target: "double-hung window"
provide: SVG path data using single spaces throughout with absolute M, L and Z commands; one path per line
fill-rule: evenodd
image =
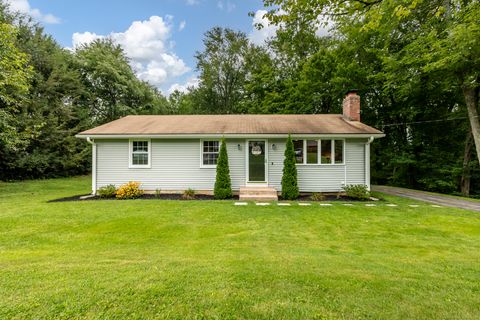
M 201 166 L 204 167 L 215 167 L 217 163 L 218 157 L 219 156 L 220 142 L 217 140 L 205 140 L 201 142 L 201 147 L 202 153 Z
M 151 168 L 151 145 L 150 140 L 130 140 L 130 143 L 129 150 L 130 148 L 129 165 L 130 168 Z
M 329 139 L 315 140 L 306 140 L 293 140 L 296 163 L 299 164 L 344 164 L 344 140 L 333 140 Z

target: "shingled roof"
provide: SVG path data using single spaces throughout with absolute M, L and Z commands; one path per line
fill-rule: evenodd
M 294 114 L 288 115 L 270 114 L 268 115 L 134 115 L 128 116 L 82 132 L 76 137 L 103 136 L 119 136 L 140 135 L 144 136 L 165 135 L 255 135 L 302 134 L 321 134 L 368 135 L 383 136 L 383 132 L 357 121 L 348 121 L 340 114 Z

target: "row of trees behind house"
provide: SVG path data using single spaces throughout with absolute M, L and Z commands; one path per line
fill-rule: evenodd
M 77 132 L 128 114 L 294 113 L 340 113 L 343 95 L 347 89 L 357 88 L 362 98 L 362 121 L 384 131 L 387 135 L 372 145 L 372 183 L 383 183 L 449 193 L 480 194 L 480 173 L 472 131 L 478 118 L 470 113 L 478 108 L 478 89 L 480 62 L 480 27 L 474 18 L 480 15 L 480 4 L 475 1 L 381 1 L 332 0 L 310 1 L 264 0 L 265 5 L 280 9 L 269 13 L 270 20 L 278 25 L 277 35 L 261 46 L 253 44 L 245 33 L 216 26 L 204 35 L 204 48 L 196 53 L 199 85 L 184 92 L 175 92 L 167 98 L 150 85 L 137 79 L 122 49 L 110 40 L 101 40 L 73 51 L 64 50 L 38 26 L 24 18 L 15 17 L 0 8 L 1 45 L 0 86 L 0 179 L 32 178 L 78 174 L 88 172 L 90 158 L 88 145 L 73 136 Z M 317 18 L 323 14 L 332 17 L 329 34 L 319 36 Z

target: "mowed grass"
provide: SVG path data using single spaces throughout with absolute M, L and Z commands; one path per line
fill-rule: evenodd
M 89 192 L 90 177 L 0 184 L 0 319 L 318 319 L 480 319 L 480 213 L 448 208 L 433 208 L 426 203 L 415 209 L 407 206 L 412 201 L 391 197 L 386 198 L 399 207 L 332 206 L 282 207 L 234 206 L 232 201 L 179 201 L 143 200 L 46 203 L 51 199 Z

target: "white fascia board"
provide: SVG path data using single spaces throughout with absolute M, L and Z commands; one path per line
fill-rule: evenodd
M 288 137 L 288 134 L 98 134 L 86 135 L 78 134 L 74 137 L 84 139 L 88 138 L 95 139 L 125 139 L 146 138 L 177 139 L 187 139 L 191 138 L 202 139 L 214 138 L 219 139 L 223 137 L 226 138 L 284 138 Z M 302 134 L 291 134 L 291 138 L 372 138 L 380 138 L 385 137 L 385 134 L 340 134 Z

